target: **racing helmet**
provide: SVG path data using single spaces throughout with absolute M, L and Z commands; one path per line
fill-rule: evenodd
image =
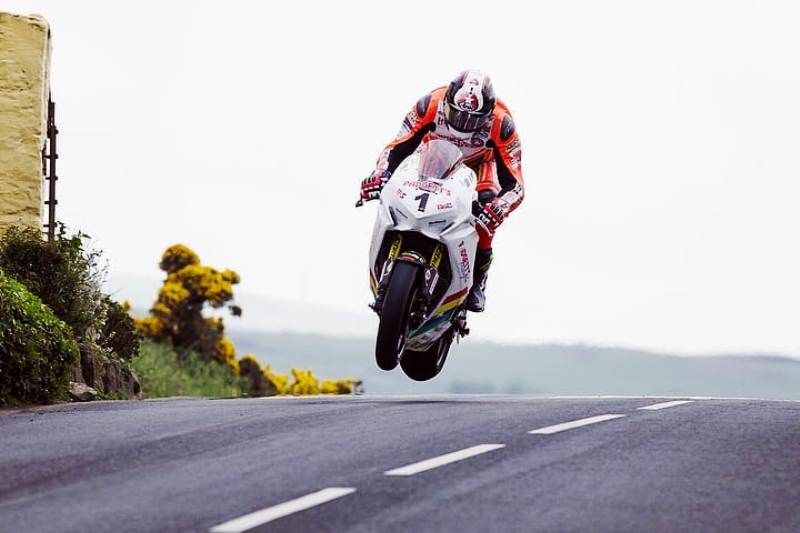
M 468 70 L 461 73 L 448 85 L 444 101 L 444 115 L 449 126 L 460 132 L 473 132 L 478 130 L 490 119 L 496 103 L 496 98 L 490 78 L 486 75 L 476 70 Z

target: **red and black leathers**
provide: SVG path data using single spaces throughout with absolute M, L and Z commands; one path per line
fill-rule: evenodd
M 474 132 L 460 132 L 450 126 L 445 118 L 444 101 L 446 88 L 442 87 L 422 97 L 407 115 L 397 136 L 384 150 L 378 160 L 376 172 L 362 184 L 362 196 L 372 193 L 379 177 L 387 172 L 391 174 L 407 156 L 411 154 L 422 142 L 432 139 L 441 139 L 449 141 L 461 149 L 466 164 L 475 171 L 478 177 L 477 190 L 483 199 L 494 197 L 479 215 L 491 228 L 490 234 L 480 229 L 479 249 L 486 250 L 490 249 L 494 230 L 523 200 L 524 192 L 521 164 L 521 145 L 511 114 L 502 101 L 497 101 L 490 119 Z M 364 191 L 364 186 L 371 190 Z

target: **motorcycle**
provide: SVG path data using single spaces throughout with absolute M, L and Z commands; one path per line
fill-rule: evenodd
M 399 364 L 406 375 L 413 380 L 426 381 L 436 376 L 442 369 L 454 339 L 460 339 L 468 334 L 467 313 L 464 304 L 473 282 L 473 271 L 478 238 L 476 226 L 483 224 L 472 214 L 477 197 L 475 172 L 463 163 L 461 149 L 446 141 L 432 140 L 423 144 L 403 161 L 382 189 L 369 255 L 369 279 L 374 301 L 370 306 L 380 317 L 374 352 L 377 364 L 383 370 L 392 370 Z

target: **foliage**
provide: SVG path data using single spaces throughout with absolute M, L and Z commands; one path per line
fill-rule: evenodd
M 319 384 L 310 370 L 292 370 L 294 380 L 290 385 L 287 374 L 273 373 L 267 364 L 262 369 L 254 355 L 246 355 L 239 362 L 241 373 L 239 377 L 232 375 L 228 366 L 212 361 L 194 352 L 179 353 L 173 346 L 145 340 L 142 345 L 138 356 L 132 360 L 131 366 L 140 378 L 145 398 L 177 396 L 228 397 L 246 395 L 254 397 L 258 396 L 320 394 L 349 394 L 353 392 L 353 380 L 326 380 Z
M 20 283 L 0 272 L 0 406 L 18 402 L 31 403 L 47 403 L 63 398 L 66 393 L 71 367 L 78 361 L 78 347 L 70 327 L 56 317 L 46 305 Z
M 127 310 L 100 291 L 105 269 L 100 264 L 101 252 L 87 249 L 84 242 L 90 237 L 82 232 L 69 236 L 64 225 L 60 224 L 56 238 L 50 242 L 44 241 L 40 232 L 36 229 L 11 227 L 0 240 L 0 267 L 9 275 L 22 283 L 48 306 L 56 316 L 70 326 L 82 351 L 92 351 L 91 347 L 98 347 L 124 360 L 129 360 L 138 351 L 139 339 Z
M 349 378 L 350 379 L 340 379 L 336 380 L 328 379 L 323 380 L 320 385 L 320 394 L 351 394 L 354 392 L 357 380 Z
M 243 381 L 249 385 L 249 390 L 245 390 L 251 397 L 272 396 L 278 394 L 278 389 L 269 381 L 265 377 L 256 358 L 252 355 L 245 355 L 239 362 L 240 375 Z
M 176 244 L 169 248 L 163 255 L 158 268 L 166 272 L 177 272 L 189 265 L 198 265 L 200 262 L 199 256 L 192 250 L 186 246 L 181 244 Z
M 320 383 L 311 370 L 303 370 L 294 368 L 290 371 L 294 380 L 290 383 L 287 375 L 274 372 L 268 364 L 261 369 L 257 360 L 253 355 L 247 355 L 239 361 L 242 378 L 251 384 L 250 391 L 251 396 L 278 395 L 296 395 L 294 396 L 325 394 L 353 394 L 356 380 L 350 379 L 333 380 L 327 379 Z
M 135 328 L 134 320 L 130 313 L 130 306 L 127 302 L 120 304 L 105 295 L 104 300 L 106 311 L 106 317 L 100 335 L 100 346 L 109 350 L 125 361 L 129 361 L 139 352 L 141 339 Z
M 233 299 L 233 286 L 241 282 L 238 274 L 231 270 L 218 270 L 201 264 L 199 256 L 185 245 L 176 244 L 166 249 L 158 265 L 167 275 L 148 316 L 135 321 L 137 330 L 153 341 L 174 347 L 176 370 L 169 367 L 169 357 L 154 354 L 153 344 L 149 343 L 135 364 L 140 373 L 145 393 L 152 396 L 152 386 L 156 387 L 156 394 L 193 394 L 182 390 L 181 381 L 162 386 L 154 373 L 159 366 L 165 374 L 172 376 L 186 368 L 185 357 L 193 358 L 190 366 L 203 359 L 210 364 L 222 363 L 228 366 L 230 377 L 240 376 L 241 392 L 250 396 L 329 394 L 348 394 L 353 392 L 355 380 L 326 380 L 320 383 L 310 370 L 291 370 L 294 380 L 291 384 L 287 375 L 276 373 L 267 365 L 262 370 L 255 356 L 247 355 L 237 361 L 234 343 L 225 336 L 223 319 L 219 317 L 203 317 L 205 306 L 217 309 L 227 306 L 233 316 L 241 316 L 241 308 L 230 303 Z
M 289 394 L 294 395 L 313 395 L 320 394 L 320 390 L 318 382 L 316 378 L 311 370 L 303 370 L 294 368 L 290 371 L 295 379 L 289 387 Z
M 0 241 L 0 266 L 7 274 L 23 284 L 49 306 L 55 315 L 70 326 L 78 340 L 91 339 L 101 330 L 105 315 L 105 303 L 100 289 L 103 273 L 99 265 L 100 252 L 84 250 L 84 240 L 89 237 L 80 233 L 67 237 L 65 227 L 61 225 L 56 239 L 51 242 L 44 241 L 39 230 L 31 228 L 10 228 Z
M 184 245 L 176 244 L 168 248 L 163 254 L 159 266 L 167 275 L 148 316 L 136 321 L 136 327 L 139 332 L 154 341 L 168 343 L 181 351 L 194 351 L 209 359 L 229 365 L 235 375 L 239 373 L 234 344 L 224 334 L 224 326 L 221 318 L 204 318 L 203 311 L 207 303 L 212 308 L 222 308 L 233 299 L 233 286 L 241 281 L 238 274 L 230 270 L 221 271 L 200 264 L 200 259 L 196 253 Z M 235 317 L 242 313 L 238 306 L 228 304 L 228 308 Z
M 232 374 L 229 366 L 210 361 L 206 357 L 194 352 L 184 352 L 179 355 L 174 348 L 168 345 L 146 341 L 141 344 L 140 354 L 131 361 L 131 366 L 137 374 L 141 382 L 144 396 L 149 398 L 175 396 L 229 397 L 242 395 L 243 382 Z
M 266 381 L 271 384 L 279 395 L 285 395 L 289 393 L 290 387 L 289 389 L 288 375 L 275 372 L 272 370 L 269 364 L 265 364 L 262 370 L 262 374 Z

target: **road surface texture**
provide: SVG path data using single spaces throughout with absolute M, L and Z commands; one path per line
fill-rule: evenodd
M 800 532 L 800 402 L 719 399 L 641 398 L 554 398 L 483 396 L 395 397 L 359 396 L 222 400 L 186 399 L 78 404 L 0 413 L 0 532 L 190 531 L 195 532 L 604 532 Z

